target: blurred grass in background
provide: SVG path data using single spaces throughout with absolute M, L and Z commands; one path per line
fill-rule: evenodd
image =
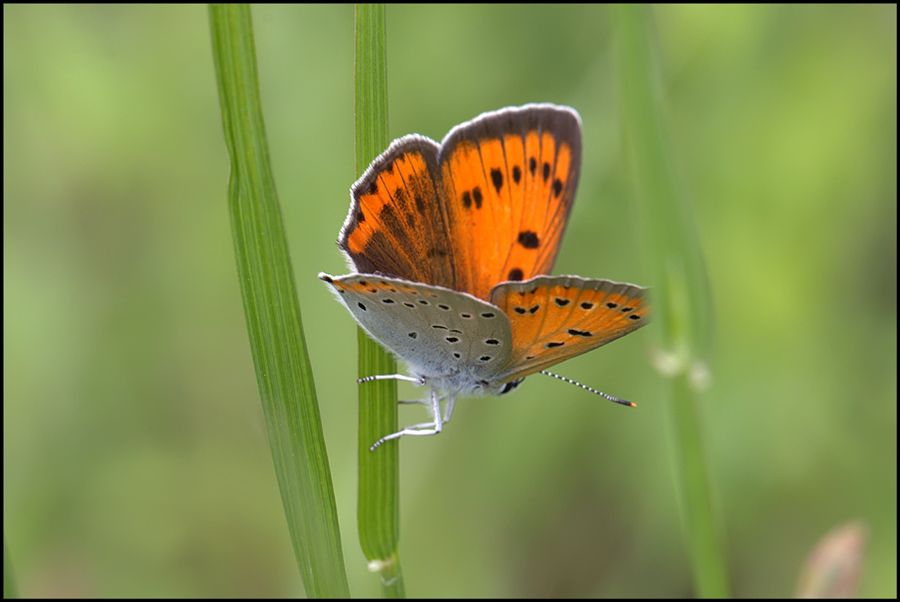
M 301 592 L 265 436 L 244 326 L 226 210 L 227 163 L 215 90 L 206 8 L 198 6 L 4 6 L 4 531 L 22 596 L 290 596 Z M 896 597 L 896 7 L 684 7 L 656 8 L 673 140 L 693 200 L 716 303 L 717 341 L 712 359 L 713 385 L 704 398 L 707 444 L 737 597 L 790 595 L 812 545 L 832 527 L 858 517 L 870 526 L 861 595 Z M 550 379 L 531 378 L 512 396 L 461 401 L 446 434 L 401 442 L 401 552 L 410 596 L 678 596 L 692 593 L 674 493 L 660 380 L 648 363 L 650 334 L 644 331 L 561 365 L 558 372 L 639 403 L 631 412 Z M 601 7 L 391 6 L 387 10 L 390 136 L 418 132 L 439 140 L 453 125 L 502 106 L 542 101 L 572 105 L 584 119 L 584 161 L 580 190 L 555 271 L 648 284 L 630 206 L 616 101 L 612 12 Z M 353 7 L 258 7 L 254 12 L 264 110 L 329 448 L 352 594 L 377 595 L 376 578 L 366 572 L 356 533 L 355 324 L 315 277 L 319 270 L 342 274 L 344 262 L 334 244 L 353 182 Z M 422 408 L 401 408 L 401 423 L 418 421 Z

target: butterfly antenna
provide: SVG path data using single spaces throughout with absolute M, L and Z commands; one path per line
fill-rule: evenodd
M 632 407 L 636 407 L 636 405 L 632 402 L 615 397 L 573 380 L 563 376 L 550 372 L 546 370 L 542 370 L 541 373 L 545 375 L 553 377 L 573 385 L 575 385 L 615 403 Z

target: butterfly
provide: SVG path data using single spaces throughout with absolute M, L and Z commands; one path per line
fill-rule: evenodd
M 509 393 L 529 375 L 613 341 L 645 325 L 650 318 L 645 289 L 632 284 L 569 276 L 549 276 L 560 246 L 576 192 L 582 155 L 581 118 L 574 109 L 550 104 L 532 104 L 489 112 L 453 128 L 440 144 L 422 135 L 408 135 L 393 141 L 351 188 L 351 207 L 337 240 L 354 273 L 339 277 L 319 274 L 366 333 L 408 364 L 412 375 L 377 375 L 360 380 L 399 379 L 431 387 L 432 422 L 411 425 L 376 442 L 371 449 L 404 435 L 435 435 L 450 418 L 457 396 Z M 447 401 L 442 417 L 441 401 Z

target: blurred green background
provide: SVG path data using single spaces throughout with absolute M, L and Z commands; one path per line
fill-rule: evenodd
M 21 594 L 28 596 L 294 596 L 302 593 L 268 449 L 241 307 L 226 206 L 227 163 L 212 64 L 206 8 L 201 6 L 4 6 L 4 531 Z M 854 518 L 870 527 L 860 595 L 897 596 L 896 6 L 662 7 L 655 9 L 672 138 L 693 203 L 717 308 L 712 386 L 703 398 L 706 441 L 734 591 L 740 597 L 792 595 L 805 557 L 821 535 Z M 653 325 L 612 345 L 558 366 L 556 371 L 639 404 L 630 411 L 548 378 L 531 377 L 513 396 L 463 400 L 441 437 L 403 439 L 401 446 L 401 557 L 410 596 L 687 596 L 692 591 L 674 487 L 665 386 L 650 364 Z M 387 11 L 390 137 L 417 131 L 438 140 L 455 124 L 503 106 L 542 101 L 572 105 L 584 118 L 584 162 L 579 193 L 555 271 L 648 284 L 621 145 L 615 71 L 615 12 L 603 6 L 390 6 Z M 378 596 L 377 578 L 367 572 L 356 534 L 355 324 L 316 277 L 317 272 L 346 273 L 335 239 L 348 207 L 354 172 L 353 10 L 350 6 L 257 6 L 254 11 L 263 104 L 335 483 L 352 593 Z M 401 422 L 419 422 L 422 408 L 404 407 Z

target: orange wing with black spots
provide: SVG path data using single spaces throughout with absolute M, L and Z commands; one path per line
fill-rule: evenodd
M 645 298 L 646 289 L 631 284 L 581 278 L 572 276 L 539 277 L 526 282 L 509 282 L 498 285 L 491 293 L 490 302 L 501 309 L 510 318 L 513 346 L 507 370 L 497 378 L 499 382 L 506 382 L 523 377 L 606 344 L 639 328 L 649 322 L 649 306 Z
M 409 135 L 394 141 L 370 166 L 364 174 L 351 188 L 351 208 L 337 242 L 359 273 L 378 273 L 417 282 L 439 285 L 452 288 L 455 282 L 453 250 L 449 243 L 449 231 L 442 202 L 436 187 L 438 144 L 423 136 Z
M 413 135 L 396 140 L 352 187 L 352 205 L 338 242 L 359 273 L 377 273 L 469 293 L 487 300 L 492 287 L 500 282 L 522 280 L 551 272 L 576 191 L 581 159 L 581 120 L 573 110 L 552 105 L 529 105 L 486 113 L 453 129 L 440 145 L 425 137 Z
M 503 281 L 518 281 L 550 273 L 556 258 L 575 195 L 581 163 L 581 126 L 579 116 L 570 109 L 549 105 L 527 105 L 483 115 L 452 130 L 442 144 L 439 159 L 441 195 L 447 207 L 451 237 L 456 243 L 455 255 L 459 259 L 457 281 L 463 290 L 486 300 L 492 287 Z

